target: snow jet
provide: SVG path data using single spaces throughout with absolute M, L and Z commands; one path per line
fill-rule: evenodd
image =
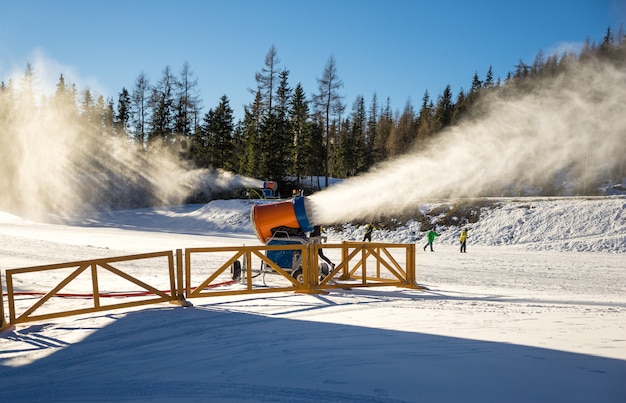
M 134 208 L 159 205 L 174 205 L 183 203 L 196 192 L 201 191 L 205 196 L 231 189 L 260 186 L 260 181 L 219 170 L 209 169 L 194 169 L 180 157 L 189 141 L 152 142 L 147 148 L 131 143 L 126 135 L 118 136 L 104 130 L 100 116 L 85 117 L 85 111 L 79 113 L 74 96 L 54 94 L 46 96 L 36 81 L 10 80 L 14 87 L 9 90 L 0 92 L 0 191 L 0 210 L 37 220 L 70 217 L 92 211 L 113 208 Z
M 511 96 L 499 93 L 489 97 L 483 107 L 484 113 L 479 120 L 465 122 L 436 137 L 426 148 L 379 165 L 367 173 L 309 196 L 310 216 L 314 222 L 328 225 L 358 220 L 370 220 L 378 217 L 415 211 L 417 204 L 433 200 L 496 195 L 518 192 L 528 187 L 545 185 L 559 177 L 582 186 L 615 170 L 623 175 L 626 149 L 626 71 L 598 62 L 588 62 L 573 67 L 565 73 L 550 79 L 543 79 L 535 89 Z

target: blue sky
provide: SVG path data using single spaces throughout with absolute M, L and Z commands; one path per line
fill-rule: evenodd
M 475 71 L 482 80 L 491 64 L 496 78 L 504 79 L 520 60 L 531 64 L 540 48 L 546 54 L 568 48 L 579 48 L 586 38 L 599 43 L 610 25 L 615 32 L 626 19 L 626 0 L 540 0 L 512 1 L 328 0 L 310 1 L 288 0 L 178 0 L 174 1 L 156 0 L 0 0 L 2 19 L 0 26 L 0 80 L 7 82 L 10 77 L 20 77 L 30 61 L 44 91 L 52 91 L 61 73 L 81 90 L 87 89 L 115 100 L 123 87 L 132 89 L 136 78 L 143 71 L 154 85 L 168 65 L 177 75 L 186 61 L 197 79 L 204 112 L 217 105 L 221 96 L 227 95 L 237 117 L 243 116 L 243 105 L 251 102 L 253 97 L 248 90 L 257 86 L 253 76 L 264 67 L 264 58 L 273 44 L 276 48 L 281 67 L 289 70 L 291 88 L 301 83 L 308 97 L 317 91 L 317 83 L 331 55 L 336 59 L 338 77 L 345 83 L 342 92 L 348 112 L 358 95 L 362 95 L 369 107 L 374 92 L 381 102 L 389 97 L 393 110 L 402 110 L 409 99 L 417 110 L 426 89 L 434 100 L 449 83 L 455 96 L 461 89 L 468 90 Z

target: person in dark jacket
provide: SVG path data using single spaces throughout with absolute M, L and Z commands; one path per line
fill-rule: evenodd
M 321 226 L 316 225 L 310 235 L 310 240 L 311 238 L 312 243 L 322 243 L 322 241 L 326 241 L 326 237 L 321 235 Z M 335 265 L 329 258 L 324 255 L 322 248 L 318 248 L 318 254 L 319 258 L 325 261 L 329 265 L 331 269 L 334 269 Z
M 376 228 L 370 223 L 368 224 L 367 224 L 365 233 L 363 238 L 363 242 L 365 242 L 367 240 L 371 242 L 371 237 L 373 232 Z
M 440 236 L 440 234 L 433 230 L 430 230 L 427 234 L 427 243 L 423 248 L 424 252 L 429 245 L 430 247 L 430 251 L 433 252 L 433 244 L 435 237 Z

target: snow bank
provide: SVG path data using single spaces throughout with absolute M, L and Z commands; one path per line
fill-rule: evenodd
M 436 231 L 442 235 L 435 242 L 450 245 L 457 245 L 462 227 L 469 228 L 469 243 L 476 245 L 487 246 L 514 245 L 536 250 L 603 252 L 626 252 L 626 197 L 621 196 L 592 198 L 548 198 L 504 199 L 492 200 L 491 206 L 480 208 L 480 217 L 476 223 L 456 226 L 439 225 L 434 221 Z M 405 243 L 420 242 L 425 235 L 419 220 L 409 220 L 395 230 L 377 230 L 373 239 L 379 241 Z M 364 233 L 364 227 L 346 224 L 341 232 L 329 230 L 329 238 L 335 241 L 343 239 L 361 241 Z M 419 210 L 426 212 L 442 205 L 420 205 Z
M 621 253 L 626 252 L 626 196 L 601 197 L 482 199 L 476 202 L 479 217 L 477 222 L 465 224 L 465 218 L 452 216 L 443 221 L 443 214 L 431 216 L 430 223 L 441 235 L 435 242 L 444 245 L 457 245 L 461 229 L 469 228 L 469 245 L 490 246 L 517 246 L 532 250 L 542 250 Z M 269 203 L 273 201 L 237 199 L 233 200 L 216 200 L 204 205 L 191 205 L 152 209 L 127 210 L 100 214 L 69 223 L 74 225 L 101 226 L 140 230 L 203 235 L 212 235 L 218 233 L 253 234 L 250 218 L 250 210 L 255 203 Z M 422 243 L 426 232 L 420 220 L 405 218 L 405 222 L 396 221 L 395 229 L 378 229 L 373 236 L 374 241 L 398 243 Z M 362 241 L 365 225 L 346 223 L 341 227 L 325 228 L 330 243 L 344 240 Z M 419 204 L 416 216 L 453 208 L 452 203 L 441 203 Z M 7 214 L 0 214 L 0 222 L 14 222 L 20 218 Z M 460 225 L 440 224 L 444 222 L 464 224 Z
M 478 222 L 465 225 L 469 230 L 469 242 L 476 245 L 486 246 L 515 245 L 534 250 L 576 251 L 595 252 L 626 252 L 626 196 L 614 196 L 591 198 L 579 197 L 565 198 L 541 198 L 495 199 L 490 201 L 491 207 L 481 207 Z M 217 230 L 235 230 L 243 232 L 251 232 L 249 212 L 254 201 L 246 200 L 219 200 L 207 204 L 193 214 L 207 222 L 206 227 Z M 409 220 L 394 230 L 377 230 L 373 240 L 397 243 L 421 242 L 425 235 L 418 220 Z M 345 224 L 342 231 L 326 229 L 330 241 L 352 240 L 361 241 L 364 233 L 364 225 Z M 437 242 L 450 245 L 457 245 L 462 226 L 436 226 L 436 230 L 441 234 Z M 419 205 L 419 210 L 424 212 L 442 206 L 437 204 Z
M 621 197 L 587 199 L 583 198 L 565 199 L 521 200 L 504 203 L 495 209 L 486 211 L 479 221 L 472 228 L 473 242 L 485 245 L 522 245 L 532 249 L 544 250 L 605 252 L 626 252 L 626 198 Z

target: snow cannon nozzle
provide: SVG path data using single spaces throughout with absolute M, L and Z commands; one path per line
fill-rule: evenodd
M 251 221 L 254 231 L 261 242 L 265 243 L 273 234 L 273 230 L 281 227 L 285 227 L 295 229 L 300 229 L 305 232 L 309 232 L 313 231 L 313 224 L 311 223 L 307 214 L 307 206 L 308 202 L 306 197 L 297 197 L 285 201 L 253 205 L 251 212 Z

